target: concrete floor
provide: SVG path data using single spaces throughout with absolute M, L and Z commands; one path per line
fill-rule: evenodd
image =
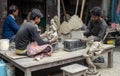
M 113 68 L 106 68 L 107 67 L 107 65 L 106 66 L 107 62 L 106 62 L 106 64 L 102 66 L 102 68 L 98 70 L 101 72 L 102 76 L 120 76 L 120 47 L 118 47 L 115 49 L 115 51 L 114 51 L 114 58 L 113 58 Z M 106 56 L 105 56 L 106 57 Z M 107 59 L 107 58 L 106 58 Z

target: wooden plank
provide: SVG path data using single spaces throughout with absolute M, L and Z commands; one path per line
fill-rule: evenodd
M 15 51 L 6 51 L 5 55 L 6 53 L 6 57 L 7 56 L 13 59 L 18 59 L 28 57 L 26 56 L 21 56 L 16 54 Z
M 31 69 L 33 71 L 45 69 L 57 66 L 69 63 L 77 61 L 84 59 L 83 57 L 78 57 L 74 58 L 63 60 L 50 63 L 38 65 L 30 67 L 25 67 Z
M 42 59 L 39 61 L 35 61 L 34 58 L 29 58 L 19 59 L 15 60 L 16 62 L 17 63 L 24 67 L 30 67 L 44 64 L 51 63 L 55 62 L 69 59 L 77 57 L 79 57 L 83 54 L 81 53 L 84 52 L 84 49 L 81 49 L 81 50 L 70 52 L 68 52 L 61 50 L 59 52 L 55 53 L 53 53 L 51 57 L 46 57 Z M 111 45 L 106 45 L 104 46 L 105 50 L 108 49 L 108 51 L 111 47 L 111 49 L 115 46 Z M 106 51 L 105 51 L 103 52 L 108 52 Z M 27 60 L 27 61 L 26 62 L 26 60 Z
M 113 66 L 113 51 L 109 51 L 111 52 L 108 52 L 108 68 L 112 68 Z
M 0 51 L 0 56 L 9 62 L 12 63 L 12 64 L 20 69 L 25 72 L 26 68 L 31 70 L 32 71 L 43 69 L 56 66 L 72 62 L 77 61 L 83 59 L 82 55 L 81 57 L 83 51 L 85 50 L 83 49 L 76 51 L 72 52 L 68 52 L 64 51 L 61 49 L 59 52 L 55 53 L 53 53 L 51 57 L 44 57 L 46 58 L 39 60 L 41 61 L 35 61 L 34 58 L 28 58 L 18 59 L 14 60 L 9 58 L 4 55 L 5 54 Z M 105 53 L 106 52 L 110 52 L 110 50 L 114 48 L 114 46 L 112 45 L 104 45 L 104 49 L 105 47 L 104 52 Z M 112 59 L 112 57 L 111 53 L 110 54 L 111 58 L 109 59 L 110 60 L 109 63 L 112 63 L 112 60 L 111 59 Z
M 23 76 L 32 76 L 32 72 L 28 69 L 25 69 L 27 70 L 23 73 L 26 75 Z
M 19 62 L 22 66 L 27 67 L 38 65 L 50 63 L 54 62 L 68 59 L 72 58 L 79 57 L 83 54 L 81 53 L 85 51 L 83 50 L 78 50 L 80 51 L 68 52 L 64 51 L 60 51 L 56 53 L 52 53 L 54 54 L 50 57 L 44 57 L 46 58 L 39 60 L 41 61 L 36 61 L 32 58 L 33 59 L 29 58 L 19 59 L 15 61 L 19 64 Z M 26 60 L 27 60 L 27 61 L 26 62 Z

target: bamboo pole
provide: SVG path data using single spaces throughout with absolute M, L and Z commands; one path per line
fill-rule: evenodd
M 58 0 L 57 3 L 58 4 L 57 7 L 58 17 L 60 21 L 60 0 Z
M 80 18 L 82 19 L 83 12 L 84 10 L 85 0 L 82 0 L 82 5 L 81 9 Z
M 64 4 L 64 2 L 65 1 L 61 0 L 62 5 L 65 18 L 66 21 L 69 21 L 67 19 L 66 12 Z
M 78 10 L 79 0 L 75 1 L 77 2 L 76 5 L 75 15 L 77 15 Z

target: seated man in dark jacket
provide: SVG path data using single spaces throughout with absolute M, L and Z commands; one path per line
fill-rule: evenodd
M 100 17 L 102 16 L 101 15 L 102 13 L 101 8 L 97 7 L 95 7 L 90 11 L 91 15 L 91 18 L 88 24 L 86 32 L 83 34 L 87 37 L 88 37 L 92 35 L 95 36 L 94 41 L 99 41 L 103 40 L 104 37 L 106 32 L 107 26 L 107 25 L 104 19 Z
M 40 22 L 40 18 L 43 16 L 39 9 L 34 9 L 31 11 L 30 20 L 32 21 L 24 23 L 23 23 L 21 27 L 17 33 L 16 36 L 15 40 L 16 54 L 23 55 L 34 56 L 38 55 L 36 56 L 40 56 L 37 58 L 40 58 L 44 56 L 45 55 L 51 55 L 52 49 L 51 45 L 49 44 L 55 41 L 57 40 L 55 39 L 53 39 L 47 42 L 48 41 L 43 41 L 40 36 L 35 25 L 36 25 Z M 41 52 L 42 54 L 41 56 L 39 55 Z
M 95 36 L 94 41 L 102 41 L 105 35 L 107 29 L 107 25 L 104 19 L 102 18 L 101 17 L 102 11 L 100 7 L 94 7 L 91 11 L 90 9 L 91 17 L 91 18 L 89 22 L 85 33 L 83 34 L 87 37 L 88 37 L 92 35 Z M 104 58 L 102 57 L 98 57 L 98 58 L 93 61 L 95 62 L 104 62 Z
M 13 5 L 11 5 L 8 10 L 8 15 L 5 19 L 3 26 L 3 30 L 2 37 L 7 39 L 11 39 L 17 32 L 20 26 L 18 25 L 17 24 L 15 20 L 15 18 L 18 14 L 19 11 L 17 6 Z

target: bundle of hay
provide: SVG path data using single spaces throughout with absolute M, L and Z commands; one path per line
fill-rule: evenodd
M 68 22 L 65 21 L 60 25 L 60 34 L 62 39 L 63 38 L 63 39 L 70 39 L 70 38 L 82 38 L 84 36 L 76 37 L 75 35 L 76 35 L 78 32 L 76 32 L 76 30 L 79 30 L 80 33 L 81 33 L 81 30 L 79 30 L 83 26 L 83 23 L 82 20 L 77 15 L 73 15 Z M 72 34 L 73 31 L 75 31 L 76 33 L 74 33 L 75 35 Z M 73 37 L 74 35 L 75 37 Z M 77 36 L 79 36 L 77 35 Z
M 77 15 L 73 15 L 69 21 L 68 20 L 68 24 L 71 30 L 76 30 L 82 27 L 83 26 L 83 22 L 82 21 Z
M 64 21 L 61 25 L 60 28 L 60 32 L 64 34 L 68 34 L 69 33 L 73 30 L 75 30 L 79 29 L 83 26 L 83 22 L 82 21 L 77 15 L 73 15 L 69 21 L 68 22 Z
M 68 22 L 65 21 L 61 24 L 60 29 L 60 33 L 63 34 L 67 34 L 71 32 L 71 29 L 68 23 Z

